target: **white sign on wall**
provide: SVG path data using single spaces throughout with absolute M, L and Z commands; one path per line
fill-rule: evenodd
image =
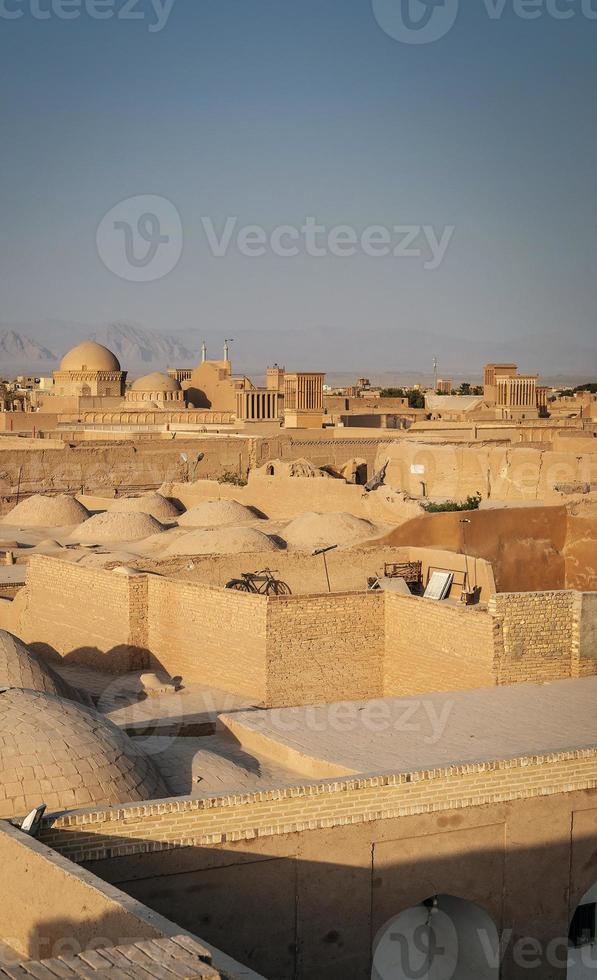
M 421 464 L 411 464 L 410 469 L 410 473 L 413 475 L 425 475 L 425 466 Z

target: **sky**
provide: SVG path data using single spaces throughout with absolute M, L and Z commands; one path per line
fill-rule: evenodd
M 437 11 L 418 0 L 170 0 L 171 10 L 157 11 L 163 0 L 71 0 L 0 0 L 0 297 L 0 322 L 29 325 L 30 334 L 42 320 L 131 321 L 159 331 L 231 336 L 252 331 L 332 331 L 367 364 L 385 364 L 383 337 L 406 330 L 454 338 L 457 345 L 495 337 L 548 345 L 559 335 L 586 366 L 595 344 L 597 116 L 595 112 L 597 0 L 459 0 L 445 0 Z M 408 16 L 438 24 L 443 36 L 423 42 L 427 26 L 405 30 Z M 306 222 L 324 227 L 310 243 L 302 230 Z M 228 227 L 231 241 L 218 249 L 217 241 Z

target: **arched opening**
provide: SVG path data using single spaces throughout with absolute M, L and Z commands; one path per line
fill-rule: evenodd
M 568 980 L 593 980 L 597 972 L 597 883 L 595 883 L 583 897 L 572 917 L 569 930 L 569 943 L 567 973 Z
M 449 980 L 454 977 L 458 980 L 499 980 L 499 936 L 494 922 L 486 911 L 474 903 L 449 895 L 437 895 L 395 916 L 379 932 L 373 944 L 372 980 Z
M 275 469 L 273 464 L 268 464 L 266 468 L 266 475 L 270 476 L 274 476 L 275 474 Z

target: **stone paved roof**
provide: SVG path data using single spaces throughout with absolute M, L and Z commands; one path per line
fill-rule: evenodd
M 12 689 L 0 693 L 0 819 L 21 816 L 37 805 L 45 803 L 50 811 L 99 804 L 134 802 L 165 797 L 170 795 L 152 762 L 127 735 L 94 710 L 44 692 Z

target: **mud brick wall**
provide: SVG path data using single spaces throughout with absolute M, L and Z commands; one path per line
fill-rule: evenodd
M 173 676 L 182 675 L 184 680 L 199 682 L 255 698 L 257 704 L 265 701 L 266 693 L 266 598 L 150 576 L 148 583 L 147 640 L 154 661 Z
M 114 572 L 84 568 L 49 557 L 33 556 L 29 563 L 26 593 L 27 603 L 22 619 L 21 636 L 25 642 L 34 644 L 41 650 L 48 648 L 81 663 L 111 672 L 129 671 L 147 666 L 144 631 L 142 625 L 143 616 L 145 579 L 131 579 Z
M 267 604 L 267 702 L 269 706 L 295 705 L 331 702 L 341 700 L 357 700 L 381 696 L 383 692 L 384 598 L 382 593 L 347 593 L 312 596 L 271 597 Z
M 511 800 L 530 799 L 597 787 L 596 750 L 590 749 L 440 768 L 410 773 L 365 776 L 358 778 L 325 781 L 243 795 L 231 795 L 201 799 L 182 798 L 91 809 L 45 818 L 39 840 L 73 861 L 82 862 L 188 846 L 198 847 L 333 827 L 497 803 Z
M 478 608 L 453 606 L 444 602 L 387 593 L 385 597 L 385 631 L 384 696 L 413 695 L 432 691 L 458 690 L 491 686 L 495 685 L 494 668 L 494 647 L 495 625 L 487 611 Z
M 527 682 L 541 682 L 572 677 L 572 661 L 574 622 L 573 611 L 576 593 L 562 592 L 510 593 L 497 594 L 489 600 L 489 611 L 500 627 L 496 649 L 496 669 L 497 683 L 504 684 Z

